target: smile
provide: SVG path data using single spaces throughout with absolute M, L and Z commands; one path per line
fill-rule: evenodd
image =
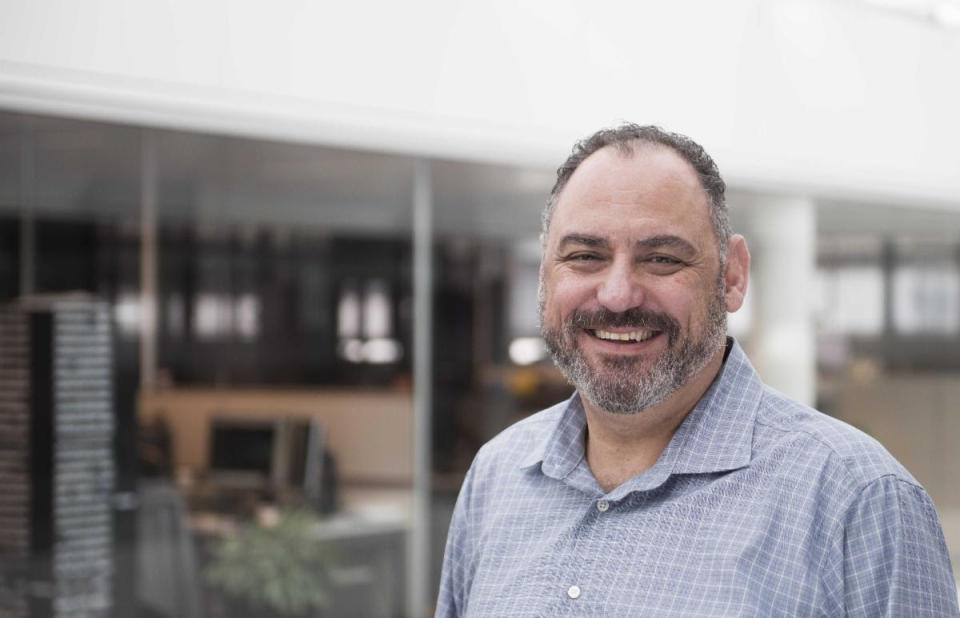
M 589 331 L 593 336 L 599 339 L 611 341 L 644 342 L 659 334 L 659 331 L 643 330 L 639 330 L 621 333 L 612 332 L 598 329 L 598 330 Z

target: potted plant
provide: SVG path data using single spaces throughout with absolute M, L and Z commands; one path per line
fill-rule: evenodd
M 303 509 L 272 511 L 219 540 L 213 549 L 211 562 L 204 573 L 209 584 L 225 593 L 230 618 L 246 615 L 260 617 L 303 617 L 316 616 L 329 602 L 329 569 L 334 558 L 333 547 L 311 536 L 319 519 L 312 511 Z

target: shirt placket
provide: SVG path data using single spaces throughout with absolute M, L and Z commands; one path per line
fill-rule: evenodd
M 581 516 L 566 538 L 557 570 L 556 588 L 550 594 L 556 598 L 551 615 L 574 616 L 596 615 L 603 557 L 598 555 L 599 545 L 597 539 L 603 539 L 604 520 L 613 515 L 617 504 L 604 496 L 585 463 L 581 462 L 566 481 L 568 485 L 575 487 L 585 495 Z

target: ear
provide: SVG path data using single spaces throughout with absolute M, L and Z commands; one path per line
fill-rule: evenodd
M 747 290 L 749 276 L 750 256 L 745 239 L 742 235 L 736 234 L 729 239 L 727 253 L 727 257 L 724 276 L 726 309 L 729 312 L 735 312 L 741 307 Z

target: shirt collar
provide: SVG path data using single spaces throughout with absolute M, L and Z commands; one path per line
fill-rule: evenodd
M 657 486 L 671 474 L 718 472 L 740 468 L 749 464 L 751 457 L 754 423 L 763 388 L 761 380 L 737 342 L 728 337 L 729 353 L 716 379 L 681 424 L 655 466 L 640 476 L 647 477 L 643 485 Z M 569 475 L 584 457 L 585 414 L 578 393 L 574 394 L 565 404 L 554 430 L 532 448 L 531 453 L 521 462 L 521 467 L 529 467 L 541 462 L 543 474 L 560 480 Z

